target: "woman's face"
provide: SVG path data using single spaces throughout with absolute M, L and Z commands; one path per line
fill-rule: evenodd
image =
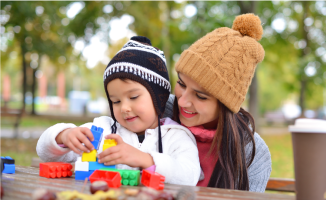
M 175 87 L 175 94 L 178 101 L 179 115 L 180 120 L 184 125 L 189 127 L 194 126 L 203 125 L 207 129 L 216 129 L 217 125 L 218 111 L 219 111 L 218 106 L 218 100 L 214 97 L 209 94 L 193 80 L 185 74 L 179 73 L 178 75 L 178 79 L 177 83 Z

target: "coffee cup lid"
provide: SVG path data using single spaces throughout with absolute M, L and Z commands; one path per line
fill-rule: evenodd
M 289 126 L 289 130 L 290 132 L 303 133 L 325 133 L 326 135 L 326 120 L 314 119 L 297 119 L 294 125 Z

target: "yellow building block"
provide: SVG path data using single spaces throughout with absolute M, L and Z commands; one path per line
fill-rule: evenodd
M 95 149 L 93 150 L 92 151 L 88 153 L 84 152 L 82 155 L 82 162 L 96 162 L 96 160 L 97 150 Z
M 108 148 L 113 147 L 111 146 L 116 146 L 117 144 L 117 142 L 113 139 L 106 139 L 108 140 L 104 140 L 103 149 L 103 151 Z

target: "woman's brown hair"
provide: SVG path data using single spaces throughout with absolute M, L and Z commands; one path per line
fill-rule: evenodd
M 255 129 L 255 125 L 253 117 L 241 107 L 239 113 L 234 113 L 228 109 L 225 105 L 219 102 L 219 110 L 217 128 L 210 149 L 209 154 L 218 155 L 218 159 L 216 163 L 208 185 L 208 187 L 243 190 L 249 190 L 249 185 L 248 168 L 251 164 L 255 155 L 255 142 L 254 137 Z M 179 116 L 179 112 L 177 98 L 175 98 L 173 109 L 173 120 L 180 123 Z M 252 149 L 245 149 L 246 145 L 251 143 Z M 247 159 L 245 150 L 250 151 L 250 155 Z

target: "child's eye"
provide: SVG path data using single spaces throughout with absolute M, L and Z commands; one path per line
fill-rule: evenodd
M 136 96 L 134 97 L 129 98 L 131 99 L 135 99 L 139 97 L 140 96 Z
M 113 104 L 117 104 L 121 102 L 120 101 L 117 101 L 113 102 Z
M 202 100 L 206 100 L 207 98 L 199 96 L 200 95 L 196 94 L 197 97 Z
M 186 86 L 182 83 L 181 83 L 180 79 L 179 81 L 176 82 L 182 87 L 185 88 Z

